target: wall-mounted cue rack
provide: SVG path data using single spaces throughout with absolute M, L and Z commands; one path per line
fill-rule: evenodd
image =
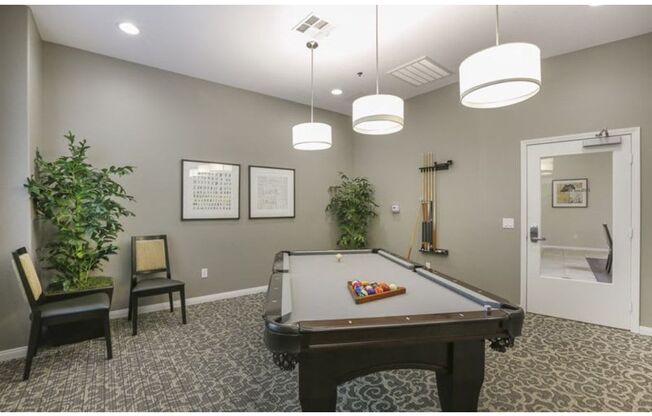
M 432 153 L 427 152 L 423 154 L 423 166 L 419 168 L 421 175 L 421 196 L 420 209 L 418 213 L 414 231 L 416 231 L 417 225 L 421 218 L 421 241 L 419 251 L 425 253 L 447 256 L 449 252 L 447 249 L 437 247 L 437 215 L 436 192 L 436 172 L 449 169 L 452 165 L 454 161 L 450 160 L 439 163 L 434 160 Z M 408 260 L 410 257 L 412 247 L 410 247 L 408 254 Z M 415 240 L 413 234 L 412 242 Z

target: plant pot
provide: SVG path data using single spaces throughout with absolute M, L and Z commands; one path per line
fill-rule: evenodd
M 81 321 L 63 324 L 53 325 L 44 329 L 43 338 L 43 342 L 54 346 L 73 343 L 105 336 L 102 323 L 98 321 Z M 111 304 L 113 292 L 113 282 L 112 278 L 102 276 L 101 282 L 104 284 L 96 287 L 80 289 L 73 289 L 68 291 L 58 290 L 50 291 L 51 283 L 48 287 L 44 294 L 46 302 L 58 301 L 96 293 L 107 293 Z M 88 279 L 98 279 L 94 275 Z
M 80 296 L 90 294 L 92 293 L 105 292 L 112 298 L 113 278 L 106 276 L 88 276 L 88 285 L 83 288 L 70 288 L 66 291 L 59 287 L 60 285 L 56 283 L 50 283 L 47 287 L 45 293 L 49 300 L 55 299 L 59 300 L 59 298 L 53 298 L 57 296 L 63 299 L 71 297 L 73 295 Z M 110 288 L 110 293 L 106 290 Z

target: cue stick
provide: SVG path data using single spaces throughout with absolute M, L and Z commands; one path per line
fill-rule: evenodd
M 427 196 L 426 189 L 427 191 L 426 170 L 421 170 L 422 180 L 422 198 L 421 202 L 422 222 L 421 245 L 421 250 L 426 250 L 426 237 L 425 233 L 426 229 L 427 213 L 427 202 L 426 200 Z M 423 152 L 422 160 L 423 164 L 421 165 L 425 168 L 427 164 L 427 154 Z
M 428 184 L 426 176 L 426 171 L 425 169 L 428 164 L 427 154 L 425 151 L 423 154 L 423 162 L 421 165 L 423 168 L 421 175 L 423 179 L 423 189 L 421 193 L 421 250 L 427 250 L 426 243 L 427 240 L 426 235 L 426 222 L 428 219 L 428 208 L 426 205 L 426 200 L 427 196 L 426 189 L 428 188 Z
M 432 176 L 431 170 L 432 162 L 432 153 L 428 152 L 427 160 L 428 170 L 426 171 L 428 187 L 426 190 L 428 196 L 426 200 L 428 201 L 428 218 L 426 224 L 426 238 L 428 249 L 428 251 L 432 250 L 432 239 L 430 233 L 430 229 L 429 224 L 431 220 L 432 212 L 432 196 L 430 191 L 432 190 L 431 176 Z
M 437 210 L 436 201 L 436 163 L 435 161 L 432 173 L 432 229 L 431 227 L 432 238 L 431 238 L 433 249 L 436 249 L 437 246 L 436 241 L 436 214 Z
M 424 250 L 429 250 L 428 243 L 427 228 L 427 224 L 429 216 L 428 197 L 428 172 L 427 168 L 428 166 L 428 152 L 425 152 L 424 155 L 424 173 L 423 171 L 425 183 L 424 195 L 423 214 L 423 218 L 424 228 L 423 232 Z
M 419 207 L 416 211 L 416 218 L 413 229 L 412 233 L 408 252 L 407 257 L 406 257 L 408 261 L 410 260 L 411 256 L 412 249 L 416 238 L 416 234 L 420 218 L 419 212 L 420 213 Z

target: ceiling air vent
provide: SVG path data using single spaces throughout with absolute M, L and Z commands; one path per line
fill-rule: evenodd
M 312 13 L 311 13 L 303 19 L 296 25 L 291 30 L 296 31 L 305 35 L 311 39 L 320 39 L 325 37 L 329 35 L 334 26 L 329 22 L 320 18 Z
M 428 57 L 424 56 L 404 64 L 389 71 L 388 73 L 414 86 L 421 86 L 451 75 L 451 72 L 435 62 Z

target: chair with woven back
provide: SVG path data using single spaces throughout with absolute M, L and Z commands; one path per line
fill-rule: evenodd
M 132 335 L 137 335 L 138 315 L 138 298 L 168 293 L 171 312 L 174 312 L 173 293 L 179 291 L 183 324 L 187 324 L 186 313 L 185 290 L 185 283 L 181 281 L 172 279 L 168 253 L 167 235 L 154 235 L 150 236 L 134 236 L 131 241 L 132 255 L 132 275 L 128 319 L 132 320 Z
M 110 307 L 110 299 L 106 293 L 96 293 L 68 298 L 61 300 L 50 300 L 44 294 L 40 280 L 30 256 L 25 247 L 21 247 L 12 253 L 13 259 L 28 302 L 31 310 L 31 324 L 23 380 L 27 380 L 30 375 L 32 361 L 37 352 L 43 327 L 57 324 L 88 320 L 103 320 L 104 334 L 106 342 L 107 359 L 112 359 L 112 350 L 109 315 Z

